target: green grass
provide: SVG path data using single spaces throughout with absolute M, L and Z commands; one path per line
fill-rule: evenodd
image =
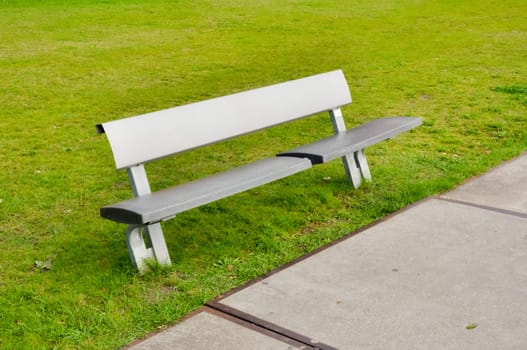
M 237 1 L 10 1 L 0 1 L 0 185 L 0 348 L 11 349 L 117 348 L 179 318 L 219 294 L 424 197 L 443 191 L 527 149 L 527 20 L 527 3 L 519 1 L 306 1 L 291 0 Z M 349 127 L 383 115 L 419 115 L 425 119 L 422 127 L 368 150 L 374 181 L 354 191 L 348 185 L 338 161 L 182 214 L 163 225 L 174 266 L 168 269 L 158 268 L 141 277 L 130 266 L 124 238 L 124 226 L 99 218 L 99 207 L 131 196 L 125 173 L 115 171 L 106 137 L 94 133 L 97 123 L 340 68 L 345 71 L 355 103 L 343 109 Z M 320 138 L 330 132 L 328 117 L 320 116 L 174 157 L 147 167 L 154 188 L 190 180 Z

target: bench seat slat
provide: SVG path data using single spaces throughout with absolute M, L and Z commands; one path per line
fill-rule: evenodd
M 372 121 L 341 133 L 336 134 L 316 142 L 296 148 L 292 150 L 281 153 L 277 156 L 281 156 L 308 158 L 315 164 L 325 163 L 340 157 L 347 155 L 365 148 L 379 142 L 392 138 L 403 132 L 407 131 L 420 125 L 422 122 L 421 118 L 411 117 L 387 117 Z
M 170 218 L 176 214 L 214 201 L 282 178 L 310 168 L 312 165 L 308 158 L 277 157 L 263 159 L 247 165 L 209 176 L 208 177 L 121 202 L 101 208 L 101 216 L 119 222 L 140 225 L 154 223 Z

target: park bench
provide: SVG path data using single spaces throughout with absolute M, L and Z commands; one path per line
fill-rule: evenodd
M 300 172 L 318 164 L 341 158 L 347 175 L 354 187 L 360 186 L 362 178 L 367 180 L 371 178 L 364 151 L 366 147 L 395 136 L 421 124 L 421 119 L 412 117 L 390 117 L 374 120 L 349 130 L 345 126 L 340 107 L 352 103 L 348 86 L 342 71 L 337 70 L 321 74 L 142 115 L 113 121 L 97 125 L 98 132 L 107 134 L 117 169 L 127 169 L 134 198 L 102 207 L 100 213 L 102 217 L 128 225 L 126 237 L 130 257 L 136 268 L 143 271 L 146 259 L 154 259 L 165 266 L 171 264 L 170 258 L 160 223 L 182 212 Z M 328 111 L 335 134 L 319 141 L 235 168 L 180 185 L 152 192 L 144 167 L 144 163 L 301 118 Z

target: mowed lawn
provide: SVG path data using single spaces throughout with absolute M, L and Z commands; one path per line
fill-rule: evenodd
M 222 0 L 134 1 L 4 1 L 0 2 L 0 276 L 0 349 L 116 349 L 184 316 L 215 296 L 422 198 L 445 190 L 527 149 L 527 2 L 515 0 L 419 1 Z M 125 226 L 99 218 L 99 207 L 132 196 L 125 172 L 116 172 L 107 139 L 94 131 L 97 123 L 130 116 L 336 69 L 344 70 L 355 102 L 343 110 L 349 127 L 383 116 L 394 115 L 423 116 L 421 127 L 367 150 L 374 181 L 354 191 L 347 182 L 340 162 L 334 162 L 182 214 L 163 225 L 173 264 L 172 268 L 156 268 L 142 276 L 131 269 L 124 236 Z M 154 189 L 180 183 L 286 150 L 332 133 L 328 117 L 323 115 L 162 160 L 146 167 Z

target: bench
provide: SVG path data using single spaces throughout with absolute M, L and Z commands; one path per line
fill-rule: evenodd
M 133 117 L 97 124 L 98 133 L 105 133 L 109 141 L 117 169 L 127 169 L 134 198 L 102 207 L 100 213 L 102 217 L 121 223 L 127 224 L 126 239 L 131 260 L 135 267 L 141 271 L 145 268 L 146 259 L 153 259 L 164 265 L 170 265 L 171 261 L 160 224 L 182 212 L 300 172 L 318 164 L 341 158 L 348 178 L 355 188 L 361 185 L 362 178 L 370 181 L 371 177 L 364 151 L 366 147 L 391 138 L 421 124 L 421 119 L 412 117 L 390 117 L 377 119 L 349 130 L 345 127 L 341 107 L 352 102 L 348 86 L 342 71 L 337 70 L 300 79 Z M 328 111 L 335 134 L 316 142 L 232 169 L 180 185 L 152 192 L 144 167 L 145 163 L 252 132 L 316 114 Z

